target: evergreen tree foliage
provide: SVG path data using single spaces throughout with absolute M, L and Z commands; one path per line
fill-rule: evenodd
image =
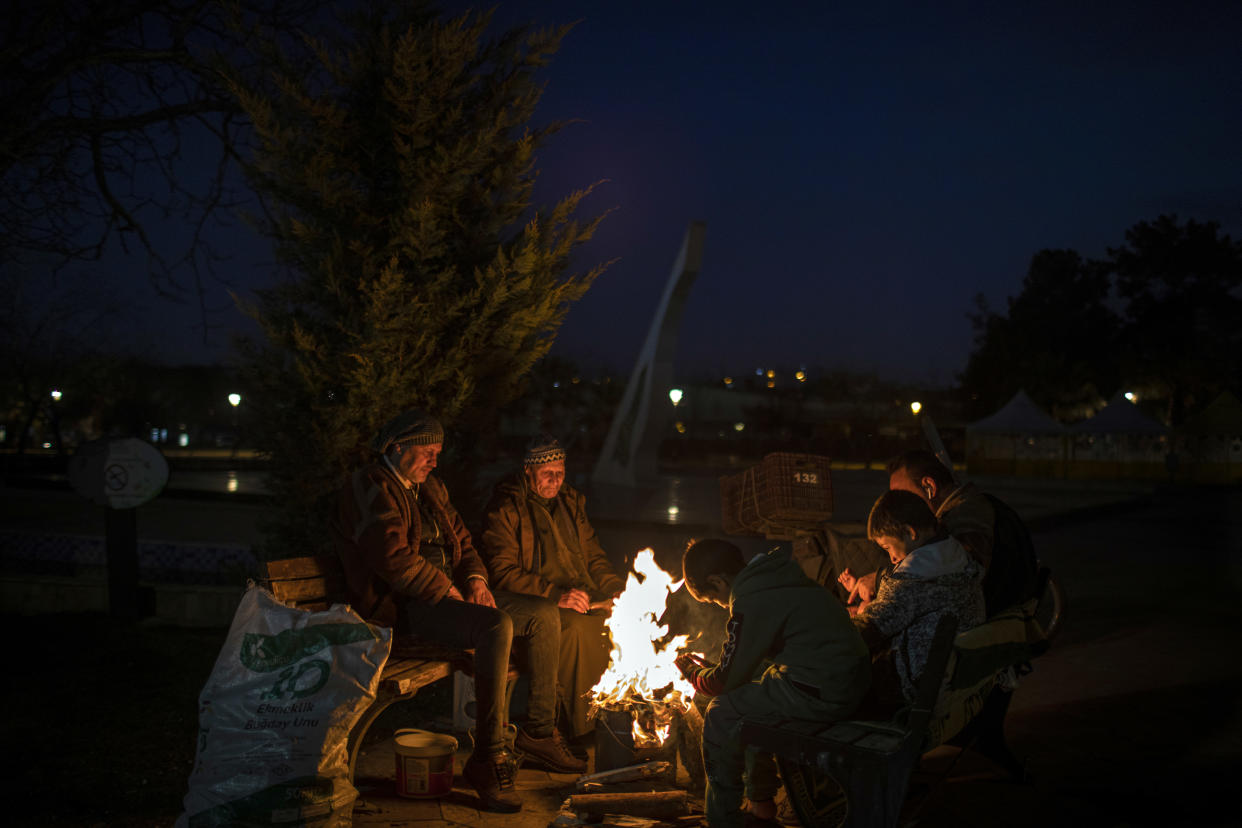
M 571 193 L 546 211 L 532 208 L 536 149 L 560 124 L 529 126 L 542 91 L 535 78 L 569 29 L 518 29 L 488 38 L 489 16 L 469 14 L 447 21 L 422 3 L 372 3 L 344 22 L 335 40 L 314 42 L 315 72 L 285 61 L 263 83 L 234 78 L 234 87 L 256 130 L 251 176 L 268 207 L 262 225 L 275 244 L 289 278 L 261 294 L 250 310 L 267 340 L 243 344 L 255 394 L 258 445 L 271 454 L 271 484 L 281 508 L 271 550 L 305 554 L 328 543 L 326 525 L 334 494 L 378 427 L 401 410 L 417 407 L 433 413 L 459 438 L 457 449 L 490 433 L 500 408 L 521 391 L 522 378 L 548 349 L 564 315 L 606 265 L 575 271 L 571 254 L 592 235 L 602 216 L 579 222 L 574 215 L 589 189 Z

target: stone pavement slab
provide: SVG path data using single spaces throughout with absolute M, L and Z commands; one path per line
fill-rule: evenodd
M 423 826 L 446 825 L 516 828 L 545 828 L 557 814 L 563 802 L 573 793 L 577 775 L 555 773 L 524 766 L 518 773 L 516 788 L 523 801 L 524 808 L 516 814 L 500 814 L 480 810 L 478 798 L 472 787 L 461 779 L 460 771 L 469 755 L 469 747 L 460 747 L 455 757 L 455 775 L 453 791 L 440 799 L 413 799 L 397 796 L 395 780 L 395 754 L 391 740 L 381 740 L 365 748 L 359 758 L 356 784 L 360 791 L 360 803 L 354 810 L 354 825 L 360 828 L 378 828 L 399 825 Z M 592 770 L 594 766 L 594 745 L 588 748 Z M 467 743 L 469 739 L 459 738 L 459 744 Z

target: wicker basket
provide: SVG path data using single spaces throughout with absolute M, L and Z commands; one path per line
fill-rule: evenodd
M 770 453 L 759 464 L 740 473 L 720 478 L 722 529 L 726 534 L 792 538 L 815 530 L 832 515 L 832 493 L 828 457 L 796 453 Z

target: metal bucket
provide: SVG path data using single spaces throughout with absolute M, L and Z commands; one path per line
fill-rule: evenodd
M 656 747 L 635 747 L 633 736 L 633 714 L 626 708 L 613 709 L 605 707 L 599 709 L 595 722 L 595 736 L 596 746 L 594 772 L 600 772 L 650 761 L 668 761 L 674 774 L 677 766 L 677 740 L 672 732 L 663 745 Z M 678 724 L 674 718 L 673 730 L 677 730 Z

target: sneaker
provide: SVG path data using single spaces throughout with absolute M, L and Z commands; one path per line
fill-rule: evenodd
M 514 788 L 514 782 L 516 773 L 513 757 L 506 751 L 490 754 L 473 753 L 466 762 L 463 768 L 463 776 L 475 789 L 482 803 L 483 810 L 507 813 L 514 813 L 521 809 L 522 803 Z
M 554 729 L 550 736 L 538 739 L 530 736 L 523 730 L 519 728 L 515 743 L 515 750 L 539 761 L 549 770 L 562 773 L 583 773 L 587 770 L 588 762 L 575 757 L 566 743 L 560 731 Z

